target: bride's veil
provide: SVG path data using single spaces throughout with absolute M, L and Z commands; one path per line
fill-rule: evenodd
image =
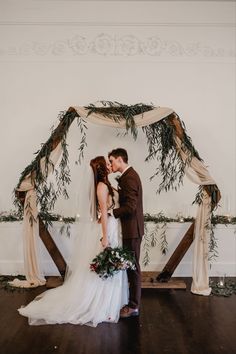
M 81 166 L 81 176 L 76 194 L 78 197 L 77 206 L 78 204 L 76 229 L 72 236 L 72 251 L 70 259 L 68 263 L 65 281 L 67 281 L 70 277 L 84 269 L 89 269 L 89 265 L 100 247 L 101 227 L 97 222 L 96 207 L 96 195 L 93 170 L 90 165 L 85 166 Z
M 126 278 L 116 277 L 113 282 L 107 281 L 102 281 L 95 273 L 90 271 L 90 264 L 95 256 L 103 250 L 100 242 L 101 234 L 101 225 L 97 223 L 96 212 L 96 199 L 93 170 L 90 166 L 85 167 L 80 166 L 80 178 L 78 178 L 78 188 L 74 192 L 78 197 L 78 214 L 80 214 L 79 220 L 76 224 L 76 230 L 71 231 L 71 238 L 72 248 L 71 259 L 68 259 L 68 264 L 66 276 L 63 285 L 53 289 L 48 290 L 41 294 L 24 309 L 20 313 L 28 317 L 30 325 L 36 325 L 58 323 L 89 324 L 95 327 L 98 323 L 108 320 L 108 315 L 116 321 L 118 321 L 120 308 L 128 302 L 127 292 L 128 286 Z

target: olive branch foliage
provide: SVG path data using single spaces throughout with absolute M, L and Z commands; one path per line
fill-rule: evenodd
M 109 118 L 115 122 L 119 123 L 125 119 L 125 124 L 126 132 L 130 131 L 135 141 L 138 135 L 138 130 L 135 122 L 134 115 L 142 114 L 155 108 L 154 106 L 140 103 L 133 105 L 128 105 L 122 104 L 118 102 L 105 101 L 101 101 L 102 107 L 98 107 L 92 104 L 84 108 L 88 109 L 88 116 L 93 113 L 97 113 Z
M 145 224 L 144 231 L 143 249 L 144 253 L 143 258 L 143 265 L 146 266 L 150 263 L 150 248 L 152 248 L 159 244 L 160 250 L 163 255 L 166 255 L 168 251 L 168 246 L 167 237 L 166 235 L 168 218 L 164 216 L 163 212 L 158 213 L 158 214 L 153 216 L 149 214 L 145 214 L 144 216 Z M 148 221 L 154 223 L 154 228 L 149 232 L 147 225 Z
M 85 122 L 78 114 L 75 110 L 69 111 L 70 110 L 60 112 L 58 117 L 59 121 L 59 126 L 55 129 L 53 129 L 49 138 L 35 154 L 36 156 L 34 160 L 25 168 L 21 175 L 18 183 L 14 191 L 14 203 L 18 212 L 18 216 L 23 215 L 23 207 L 17 195 L 17 191 L 24 179 L 28 176 L 31 180 L 31 183 L 35 186 L 37 198 L 37 203 L 40 207 L 40 212 L 39 214 L 45 222 L 46 226 L 51 223 L 52 218 L 51 213 L 54 208 L 56 201 L 61 196 L 68 200 L 67 186 L 71 183 L 69 163 L 68 145 L 66 141 L 68 131 L 71 124 L 74 119 L 77 118 L 77 122 L 81 135 L 81 141 L 79 149 L 79 162 L 83 156 L 84 150 L 86 146 L 86 130 L 87 128 Z M 54 148 L 54 141 L 60 142 L 62 147 L 62 155 L 58 166 L 56 169 L 50 158 L 50 154 Z M 56 185 L 48 180 L 48 176 L 51 170 L 55 174 Z M 41 169 L 41 165 L 40 161 L 44 157 L 45 165 L 45 172 L 43 173 Z
M 170 115 L 157 122 L 142 128 L 147 138 L 148 152 L 148 156 L 146 157 L 146 161 L 155 160 L 159 163 L 154 174 L 149 178 L 152 179 L 157 176 L 161 176 L 162 180 L 157 190 L 158 194 L 162 191 L 168 191 L 171 189 L 176 191 L 182 185 L 186 167 L 191 161 L 194 156 L 201 160 L 200 156 L 194 147 L 190 138 L 185 131 L 185 126 L 178 116 L 171 113 Z M 172 120 L 174 116 L 177 118 L 183 130 L 182 146 L 181 147 L 187 155 L 186 161 L 183 161 L 177 148 L 176 145 L 175 139 L 177 135 L 175 126 Z

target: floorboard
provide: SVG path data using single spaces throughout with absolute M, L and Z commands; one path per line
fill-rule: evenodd
M 26 304 L 46 288 L 42 287 L 25 292 L 8 292 L 2 289 L 0 291 L 0 354 L 46 354 L 50 353 L 65 354 L 160 354 L 168 353 L 173 354 L 213 354 L 220 353 L 231 354 L 236 353 L 236 296 L 234 295 L 228 298 L 212 296 L 206 297 L 190 294 L 190 279 L 184 278 L 188 289 L 142 289 L 142 304 L 140 317 L 122 320 L 117 324 L 110 324 L 104 323 L 95 328 L 84 326 L 66 324 L 62 325 L 29 326 L 26 318 L 19 315 L 17 309 L 22 305 Z

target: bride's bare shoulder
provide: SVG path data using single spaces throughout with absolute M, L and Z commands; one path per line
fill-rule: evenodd
M 97 195 L 99 203 L 99 204 L 103 202 L 105 203 L 107 199 L 107 197 L 109 193 L 108 188 L 106 184 L 102 182 L 99 182 L 97 186 Z
M 97 191 L 99 192 L 108 191 L 108 187 L 105 183 L 100 181 L 97 186 Z

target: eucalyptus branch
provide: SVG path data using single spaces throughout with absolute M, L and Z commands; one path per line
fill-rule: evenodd
M 162 254 L 166 254 L 168 250 L 168 244 L 166 235 L 167 225 L 167 221 L 171 220 L 172 221 L 174 219 L 166 218 L 162 212 L 161 212 L 156 215 L 153 216 L 149 214 L 145 214 L 144 216 L 145 224 L 145 231 L 143 245 L 144 253 L 143 262 L 144 266 L 147 266 L 150 262 L 150 255 L 149 257 L 150 248 L 154 247 L 158 244 L 159 244 Z M 147 222 L 152 222 L 156 224 L 152 230 L 153 231 L 148 232 L 147 226 Z M 160 224 L 162 224 L 161 228 Z
M 211 224 L 210 227 L 210 231 L 209 248 L 209 255 L 208 257 L 209 261 L 215 261 L 219 254 L 218 253 L 218 249 L 217 238 L 215 236 L 215 225 Z
M 150 263 L 150 257 L 149 252 L 150 244 L 150 240 L 148 234 L 147 226 L 145 222 L 144 227 L 144 235 L 142 245 L 144 253 L 143 260 L 143 265 L 146 266 Z
M 158 166 L 155 172 L 150 179 L 152 179 L 157 176 L 161 176 L 162 180 L 157 191 L 159 194 L 162 190 L 167 191 L 171 189 L 176 190 L 182 185 L 186 167 L 191 161 L 193 156 L 201 160 L 199 155 L 187 134 L 184 125 L 176 114 L 171 113 L 170 115 L 159 121 L 148 126 L 143 127 L 143 130 L 146 136 L 148 148 L 148 155 L 144 161 L 149 161 L 152 159 L 157 160 Z M 176 137 L 178 136 L 175 125 L 173 122 L 173 118 L 178 119 L 182 134 L 181 147 L 187 155 L 186 161 L 183 161 L 179 152 L 176 146 Z
M 76 160 L 76 164 L 81 164 L 82 160 L 84 157 L 84 153 L 85 147 L 87 147 L 86 137 L 86 133 L 87 127 L 85 120 L 80 117 L 78 117 L 77 120 L 77 124 L 80 130 L 81 135 L 81 139 L 79 149 L 79 156 L 77 162 Z
M 198 191 L 193 202 L 191 203 L 194 204 L 198 204 L 198 205 L 202 204 L 203 199 L 204 187 L 203 185 L 199 185 L 198 190 Z
M 167 191 L 171 189 L 176 190 L 183 182 L 183 177 L 185 173 L 185 164 L 182 160 L 175 146 L 175 141 L 174 139 L 175 135 L 174 126 L 170 124 L 167 117 L 158 122 L 148 126 L 142 128 L 146 135 L 149 154 L 144 161 L 149 161 L 152 159 L 156 159 L 158 163 L 158 167 L 157 167 L 155 172 L 150 179 L 152 179 L 156 176 L 160 175 L 162 178 L 162 180 L 157 191 L 159 193 L 163 190 Z
M 65 231 L 67 237 L 70 237 L 71 225 L 69 223 L 65 223 L 61 226 L 60 231 L 60 232 L 62 235 Z
M 162 231 L 160 235 L 160 249 L 162 253 L 162 254 L 166 255 L 168 251 L 168 245 L 166 233 L 167 229 L 167 225 L 166 222 L 164 222 L 161 229 L 162 229 Z
M 35 187 L 37 195 L 37 202 L 40 206 L 40 211 L 42 215 L 44 215 L 46 223 L 50 223 L 50 213 L 53 209 L 56 201 L 61 194 L 66 198 L 68 198 L 68 194 L 66 188 L 70 181 L 70 175 L 68 153 L 66 139 L 69 127 L 74 119 L 79 114 L 73 109 L 66 112 L 60 112 L 58 117 L 60 122 L 57 128 L 52 131 L 51 135 L 45 144 L 42 144 L 42 148 L 35 153 L 36 155 L 35 159 L 25 169 L 22 173 L 17 186 L 14 191 L 15 197 L 14 205 L 18 208 L 18 212 L 22 215 L 23 209 L 20 205 L 16 191 L 20 186 L 22 181 L 28 176 L 31 178 L 31 182 Z M 55 167 L 50 159 L 50 155 L 52 151 L 59 142 L 62 146 L 62 158 L 57 171 L 54 167 Z M 47 178 L 51 170 L 55 173 L 56 178 L 57 190 L 52 183 L 47 181 Z M 43 157 L 45 160 L 45 169 L 44 174 L 41 170 L 40 162 Z

